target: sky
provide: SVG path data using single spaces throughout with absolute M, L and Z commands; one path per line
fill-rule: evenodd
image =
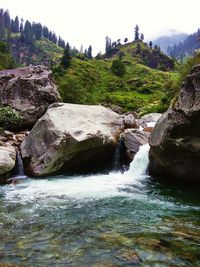
M 137 23 L 141 31 L 144 35 L 146 41 L 152 40 L 157 37 L 173 31 L 188 33 L 194 33 L 200 26 L 200 0 L 120 0 L 40 0 L 0 0 L 0 8 L 9 9 L 11 17 L 19 16 L 30 21 L 40 22 L 61 37 L 72 46 L 76 46 L 79 50 L 82 44 L 84 48 L 92 45 L 94 55 L 100 51 L 104 52 L 105 44 L 105 37 L 108 36 L 114 41 L 118 39 L 122 40 L 126 37 L 131 41 L 134 37 L 134 28 Z

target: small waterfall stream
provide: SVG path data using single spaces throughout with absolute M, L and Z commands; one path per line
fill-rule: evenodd
M 26 178 L 26 176 L 24 172 L 24 168 L 22 159 L 20 151 L 17 151 L 16 164 L 16 168 L 14 177 L 20 179 Z

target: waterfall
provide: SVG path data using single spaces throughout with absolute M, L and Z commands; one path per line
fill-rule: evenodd
M 116 147 L 114 155 L 114 162 L 113 166 L 114 164 L 113 168 L 114 166 L 114 171 L 118 171 L 120 170 L 122 166 L 121 165 L 120 159 L 121 155 L 121 153 L 124 143 L 122 138 L 120 137 L 119 141 Z
M 17 167 L 16 172 L 16 177 L 22 178 L 25 177 L 24 170 L 23 162 L 22 159 L 21 155 L 19 151 L 17 151 L 17 156 L 16 163 Z
M 138 196 L 138 192 L 130 192 L 129 188 L 133 188 L 134 186 L 140 184 L 141 181 L 147 178 L 146 174 L 146 170 L 148 166 L 148 157 L 149 145 L 142 145 L 139 150 L 135 156 L 134 160 L 131 162 L 129 170 L 123 173 L 119 172 L 112 172 L 108 174 L 99 174 L 84 176 L 69 176 L 61 175 L 52 177 L 48 177 L 48 179 L 39 179 L 41 178 L 33 179 L 27 179 L 25 184 L 20 184 L 16 187 L 14 191 L 8 193 L 8 197 L 14 200 L 20 197 L 22 201 L 31 201 L 37 199 L 43 200 L 48 202 L 49 200 L 58 201 L 62 198 L 69 198 L 82 200 L 93 199 L 103 199 L 108 197 L 127 196 L 134 197 Z
M 131 162 L 129 170 L 127 172 L 128 175 L 132 175 L 136 178 L 139 178 L 145 175 L 146 175 L 147 170 L 149 162 L 149 158 L 148 153 L 150 148 L 149 144 L 144 144 L 146 145 L 142 145 L 139 150 L 136 154 L 133 161 Z

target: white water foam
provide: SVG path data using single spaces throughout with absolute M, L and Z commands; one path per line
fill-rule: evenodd
M 140 180 L 146 178 L 146 171 L 148 164 L 148 157 L 149 145 L 147 144 L 142 146 L 141 146 L 133 161 L 130 166 L 130 169 L 126 172 L 124 174 L 111 172 L 110 174 L 104 175 L 97 175 L 69 177 L 60 176 L 49 179 L 30 179 L 14 186 L 6 186 L 2 189 L 6 199 L 10 201 L 23 202 L 31 201 L 32 202 L 37 201 L 48 200 L 52 199 L 53 200 L 64 198 L 82 199 L 86 199 L 97 198 L 95 199 L 119 196 L 125 196 L 129 195 L 128 191 L 126 190 L 130 185 L 134 185 L 140 183 Z

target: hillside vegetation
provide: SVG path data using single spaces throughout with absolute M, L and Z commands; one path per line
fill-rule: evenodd
M 8 45 L 4 42 L 0 41 L 0 70 L 14 68 L 15 66 L 14 60 L 8 48 Z
M 161 52 L 159 47 L 156 46 L 154 49 L 148 46 L 147 43 L 140 41 L 135 41 L 137 42 L 132 42 L 124 45 L 120 45 L 116 47 L 116 51 L 112 57 L 113 58 L 121 57 L 128 64 L 129 60 L 131 63 L 132 61 L 148 66 L 148 67 L 156 69 L 165 71 L 169 71 L 173 69 L 174 67 L 174 60 L 165 55 Z
M 122 107 L 124 111 L 136 111 L 142 114 L 150 112 L 162 112 L 167 109 L 172 98 L 174 97 L 176 88 L 176 83 L 178 79 L 178 75 L 174 72 L 169 72 L 151 68 L 144 65 L 144 60 L 140 54 L 136 54 L 135 51 L 137 44 L 135 43 L 130 43 L 125 45 L 121 45 L 117 52 L 109 58 L 102 57 L 102 59 L 96 59 L 88 60 L 86 59 L 72 58 L 70 67 L 66 71 L 59 73 L 59 68 L 54 68 L 54 74 L 57 81 L 62 98 L 64 102 L 88 104 L 103 104 L 108 106 L 115 105 Z M 125 74 L 121 77 L 112 72 L 112 65 L 114 60 L 120 57 L 125 66 Z M 141 42 L 141 54 L 150 53 L 159 53 Z M 173 62 L 168 57 L 164 56 L 165 60 L 167 58 L 169 62 Z M 159 50 L 161 61 L 162 62 L 163 57 Z M 119 54 L 123 51 L 123 55 Z

